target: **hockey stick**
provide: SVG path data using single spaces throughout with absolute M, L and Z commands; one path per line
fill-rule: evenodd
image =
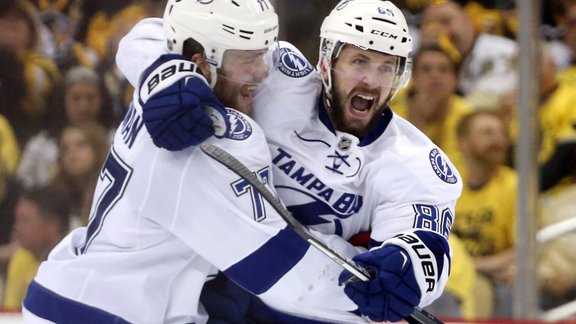
M 276 198 L 268 188 L 244 165 L 234 157 L 224 150 L 210 144 L 201 144 L 200 147 L 203 152 L 215 160 L 234 172 L 245 180 L 258 192 L 263 196 L 288 224 L 293 230 L 305 240 L 355 276 L 358 280 L 369 281 L 371 276 L 366 270 L 359 267 L 352 262 L 344 258 L 313 236 L 302 224 L 298 222 L 284 206 L 280 200 Z M 416 307 L 412 313 L 405 319 L 409 324 L 442 324 L 444 323 L 423 309 Z

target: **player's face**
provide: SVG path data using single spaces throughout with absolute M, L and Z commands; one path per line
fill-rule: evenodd
M 367 51 L 351 45 L 346 45 L 342 50 L 332 69 L 333 87 L 333 110 L 329 112 L 336 129 L 347 132 L 361 138 L 369 131 L 370 127 L 384 109 L 386 101 L 394 81 L 397 67 L 397 57 L 373 51 Z
M 501 165 L 505 162 L 507 155 L 509 146 L 509 142 L 506 129 L 502 120 L 492 115 L 479 115 L 474 118 L 470 128 L 469 133 L 464 142 L 463 152 L 472 158 L 485 164 L 494 166 Z
M 224 55 L 221 68 L 218 69 L 218 75 L 217 82 L 214 88 L 215 93 L 222 103 L 226 106 L 233 108 L 249 115 L 251 114 L 254 89 L 268 76 L 268 67 L 264 60 L 264 56 L 267 51 L 265 48 L 261 50 L 227 50 Z

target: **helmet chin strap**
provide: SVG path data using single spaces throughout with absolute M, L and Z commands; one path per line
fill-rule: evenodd
M 217 72 L 217 67 L 211 64 L 209 64 L 210 74 L 210 87 L 213 89 L 215 87 L 217 80 L 218 75 Z
M 341 42 L 334 42 L 333 44 L 331 40 L 325 39 L 323 46 L 330 47 L 326 49 L 329 51 L 323 55 L 321 54 L 321 63 L 323 63 L 327 76 L 327 78 L 322 77 L 322 81 L 324 90 L 324 101 L 325 105 L 328 109 L 332 109 L 333 96 L 332 67 L 332 61 L 338 58 L 345 44 Z M 319 63 L 318 69 L 322 68 Z

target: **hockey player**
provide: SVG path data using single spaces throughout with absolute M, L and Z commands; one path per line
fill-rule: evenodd
M 405 85 L 410 75 L 410 55 L 412 44 L 405 19 L 399 9 L 389 1 L 371 0 L 342 0 L 322 23 L 320 58 L 317 72 L 294 46 L 284 42 L 268 52 L 268 60 L 271 64 L 270 76 L 257 88 L 253 100 L 254 117 L 264 130 L 272 156 L 274 183 L 279 195 L 296 217 L 303 223 L 326 234 L 336 234 L 346 239 L 363 232 L 370 232 L 369 251 L 353 258 L 360 265 L 373 270 L 376 280 L 346 284 L 345 292 L 359 306 L 358 311 L 375 321 L 397 321 L 411 312 L 415 306 L 427 306 L 442 293 L 450 269 L 450 249 L 447 242 L 454 216 L 454 206 L 462 187 L 460 176 L 443 152 L 411 124 L 393 113 L 387 104 L 399 88 Z M 117 58 L 118 65 L 133 84 L 138 78 L 141 68 L 154 59 L 145 53 L 161 53 L 166 50 L 159 19 L 147 19 L 138 24 L 121 42 Z M 187 118 L 204 114 L 202 105 L 184 105 L 175 113 L 168 113 L 159 118 L 156 109 L 143 108 L 145 117 L 150 112 L 152 122 L 145 122 L 156 144 L 171 150 L 186 148 L 183 138 L 190 142 L 202 142 L 202 138 L 188 131 Z M 350 275 L 344 272 L 339 279 L 343 282 Z M 180 136 L 174 141 L 174 132 Z
M 165 12 L 166 32 L 175 51 L 186 55 L 162 56 L 144 72 L 130 109 L 118 130 L 96 187 L 89 225 L 75 230 L 60 242 L 41 265 L 24 301 L 23 313 L 27 323 L 205 323 L 208 317 L 198 299 L 203 284 L 219 270 L 243 287 L 279 309 L 333 322 L 358 323 L 366 320 L 350 312 L 356 307 L 337 283 L 341 267 L 304 241 L 241 179 L 194 147 L 177 152 L 156 148 L 142 122 L 142 106 L 161 107 L 163 112 L 202 100 L 213 106 L 212 113 L 235 122 L 208 141 L 234 154 L 266 183 L 272 182 L 270 155 L 262 131 L 243 110 L 224 109 L 211 92 L 186 92 L 189 87 L 207 86 L 200 72 L 215 84 L 216 94 L 222 99 L 228 97 L 249 102 L 252 88 L 268 74 L 263 60 L 267 47 L 277 43 L 277 17 L 267 0 L 203 1 L 169 0 Z M 346 257 L 352 257 L 358 251 L 339 237 L 324 235 L 325 242 Z M 195 128 L 214 123 L 201 117 Z M 211 68 L 218 69 L 218 75 L 209 73 Z M 196 28 L 188 29 L 190 21 L 194 21 Z

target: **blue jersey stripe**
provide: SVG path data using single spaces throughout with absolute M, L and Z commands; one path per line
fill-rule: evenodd
M 255 294 L 260 294 L 265 292 L 300 261 L 308 249 L 310 245 L 290 228 L 285 228 L 254 252 L 239 262 L 224 271 L 225 275 L 237 283 L 244 288 Z
M 27 295 L 23 303 L 25 308 L 32 313 L 44 319 L 60 324 L 76 324 L 78 323 L 91 324 L 112 323 L 117 324 L 127 324 L 130 323 L 117 316 L 95 307 L 77 302 L 59 295 L 42 286 L 33 280 L 29 286 Z

